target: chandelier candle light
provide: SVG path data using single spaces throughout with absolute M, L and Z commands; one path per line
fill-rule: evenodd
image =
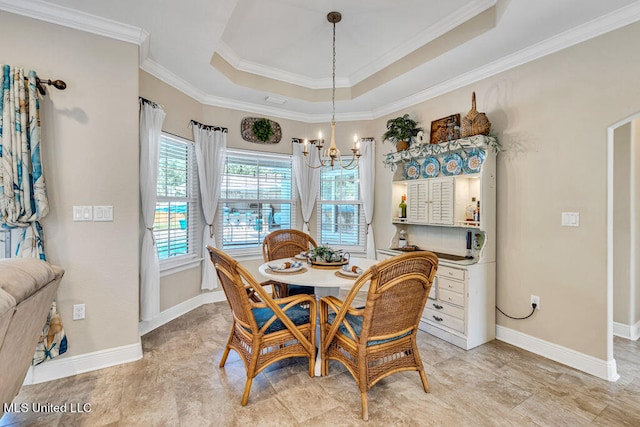
M 319 157 L 319 164 L 314 166 L 310 165 L 307 160 L 307 166 L 311 168 L 319 168 L 325 166 L 331 166 L 332 169 L 336 163 L 341 167 L 345 169 L 354 169 L 357 165 L 361 155 L 360 150 L 360 143 L 356 134 L 354 138 L 353 146 L 351 150 L 353 154 L 351 160 L 347 165 L 343 165 L 340 152 L 335 143 L 335 79 L 336 61 L 335 24 L 341 21 L 342 15 L 338 12 L 332 11 L 327 16 L 327 20 L 333 24 L 333 58 L 332 81 L 332 112 L 330 145 L 323 152 L 324 145 L 324 141 L 320 132 L 317 140 L 309 140 L 305 139 L 303 143 L 304 145 L 303 151 L 305 158 L 309 152 L 309 144 L 313 145 L 318 149 Z

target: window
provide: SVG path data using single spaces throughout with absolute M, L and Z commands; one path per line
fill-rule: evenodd
M 365 219 L 359 189 L 359 171 L 357 167 L 350 171 L 339 167 L 332 169 L 324 166 L 321 170 L 319 199 L 318 204 L 319 242 L 330 245 L 347 249 L 364 250 Z
M 223 250 L 261 248 L 264 237 L 273 230 L 295 227 L 295 204 L 291 157 L 261 152 L 251 152 L 235 150 L 228 150 L 221 190 L 218 214 L 219 222 L 219 231 Z
M 200 236 L 202 229 L 197 170 L 194 147 L 193 143 L 178 137 L 162 134 L 160 140 L 158 170 L 157 199 L 154 222 L 154 232 L 161 269 L 170 268 L 182 263 L 192 261 L 201 257 Z

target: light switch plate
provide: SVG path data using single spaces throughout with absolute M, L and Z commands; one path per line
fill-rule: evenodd
M 562 216 L 561 223 L 562 226 L 573 226 L 578 227 L 579 225 L 579 213 L 577 212 L 562 212 Z
M 94 206 L 93 209 L 94 217 L 94 221 L 98 222 L 103 221 L 113 221 L 113 206 Z
M 92 221 L 92 207 L 90 206 L 73 206 L 73 221 Z

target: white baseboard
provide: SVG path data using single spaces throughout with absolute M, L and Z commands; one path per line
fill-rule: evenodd
M 634 341 L 640 339 L 640 321 L 633 325 L 628 325 L 616 322 L 613 322 L 613 334 L 620 337 Z
M 556 344 L 504 327 L 496 325 L 496 339 L 500 340 L 539 355 L 603 379 L 614 382 L 621 378 L 617 373 L 616 361 L 613 359 L 608 361 L 596 358 Z
M 80 355 L 67 357 L 62 356 L 58 359 L 49 360 L 39 365 L 30 367 L 22 385 L 31 385 L 67 377 L 130 362 L 141 359 L 143 355 L 140 340 L 137 343 Z M 223 290 L 203 293 L 189 300 L 163 311 L 153 320 L 139 323 L 140 336 L 202 305 L 226 300 Z
M 31 385 L 67 377 L 91 371 L 97 370 L 138 360 L 142 358 L 142 348 L 139 340 L 137 343 L 84 354 L 75 356 L 66 357 L 62 356 L 58 359 L 49 360 L 41 364 L 30 367 L 24 380 L 23 385 Z
M 139 335 L 142 336 L 163 325 L 205 304 L 223 301 L 227 300 L 222 290 L 218 290 L 219 291 L 205 292 L 200 294 L 195 297 L 167 309 L 161 312 L 154 318 L 148 321 L 143 321 L 139 322 Z

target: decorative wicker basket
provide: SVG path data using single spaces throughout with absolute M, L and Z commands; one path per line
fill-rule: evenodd
M 342 261 L 333 262 L 329 262 L 310 260 L 311 266 L 312 268 L 323 269 L 338 269 L 342 267 L 343 265 L 347 265 L 349 262 L 349 258 L 343 258 Z
M 472 94 L 472 107 L 465 117 L 462 118 L 461 129 L 461 137 L 466 137 L 476 135 L 488 135 L 492 125 L 484 113 L 479 113 L 476 109 L 476 100 L 475 91 Z

